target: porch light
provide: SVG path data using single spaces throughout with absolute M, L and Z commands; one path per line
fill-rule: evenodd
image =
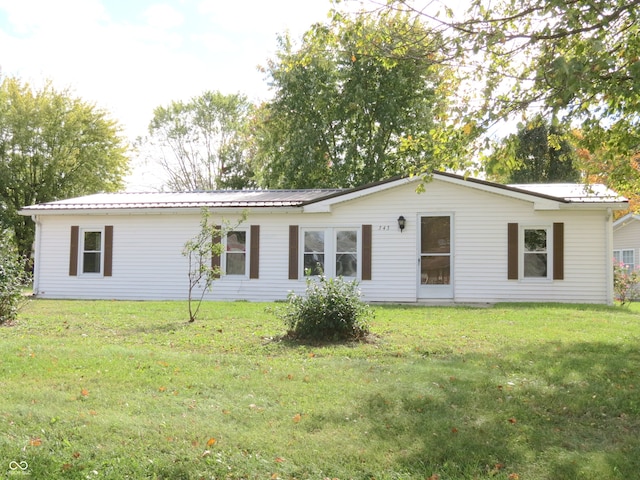
M 406 225 L 406 221 L 405 217 L 401 215 L 401 216 L 398 217 L 397 222 L 398 220 L 398 225 L 401 232 L 403 231 Z

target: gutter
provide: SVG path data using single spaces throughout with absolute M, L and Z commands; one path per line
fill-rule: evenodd
M 605 265 L 606 270 L 605 274 L 606 284 L 607 305 L 614 305 L 614 290 L 613 285 L 614 281 L 613 266 L 613 223 L 612 218 L 613 220 L 612 208 L 607 209 L 607 214 L 605 218 L 605 227 L 606 236 L 605 240 L 606 252 Z
M 41 250 L 41 225 L 39 217 L 36 215 L 32 215 L 31 217 L 34 222 L 35 226 L 34 254 L 33 261 L 34 266 L 33 279 L 33 294 L 37 295 L 39 291 L 39 273 Z
M 236 214 L 246 211 L 253 213 L 273 213 L 277 212 L 298 213 L 303 211 L 302 207 L 298 206 L 266 207 L 247 206 L 237 207 L 223 206 L 219 207 L 213 206 L 204 206 L 200 207 L 159 207 L 119 208 L 84 208 L 72 209 L 68 208 L 62 209 L 30 209 L 26 208 L 17 212 L 21 215 L 42 216 L 76 216 L 109 215 L 113 216 L 118 215 L 127 216 L 136 215 L 181 214 L 199 214 L 203 208 L 208 208 L 212 214 Z

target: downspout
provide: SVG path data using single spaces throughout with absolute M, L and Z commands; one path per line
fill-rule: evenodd
M 39 292 L 39 271 L 41 252 L 41 224 L 37 215 L 32 215 L 32 219 L 35 225 L 34 257 L 33 286 L 33 294 L 37 296 Z
M 605 247 L 606 255 L 605 261 L 606 271 L 606 276 L 605 274 L 607 289 L 606 287 L 607 305 L 614 305 L 614 294 L 613 285 L 614 281 L 613 274 L 613 253 L 612 249 L 613 243 L 612 212 L 611 208 L 608 207 L 605 221 L 606 231 L 605 241 L 606 249 Z

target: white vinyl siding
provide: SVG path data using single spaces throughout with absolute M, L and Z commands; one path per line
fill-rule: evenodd
M 418 238 L 420 215 L 427 211 L 431 215 L 452 215 L 451 276 L 454 302 L 541 301 L 607 303 L 607 276 L 610 269 L 612 252 L 605 210 L 560 208 L 553 210 L 535 210 L 532 202 L 435 179 L 425 184 L 425 193 L 416 193 L 416 183 L 403 184 L 333 205 L 331 213 L 251 209 L 241 228 L 249 231 L 249 225 L 260 225 L 259 278 L 251 279 L 246 275 L 223 275 L 205 295 L 206 299 L 267 301 L 286 298 L 290 291 L 304 293 L 307 279 L 301 274 L 297 280 L 289 280 L 288 258 L 289 252 L 288 235 L 290 225 L 299 225 L 299 268 L 302 273 L 302 239 L 305 231 L 325 231 L 325 266 L 337 271 L 337 255 L 352 254 L 337 248 L 339 231 L 358 231 L 358 270 L 362 270 L 361 249 L 362 225 L 371 225 L 371 280 L 362 281 L 360 285 L 365 300 L 372 302 L 417 302 L 419 285 Z M 113 210 L 108 217 L 108 224 L 114 226 L 113 277 L 91 276 L 69 276 L 69 230 L 72 225 L 104 225 L 106 216 L 81 214 L 43 215 L 38 216 L 39 241 L 37 294 L 45 298 L 186 299 L 188 286 L 187 261 L 181 253 L 185 242 L 198 233 L 200 221 L 199 210 L 187 211 L 120 214 Z M 564 280 L 540 282 L 512 281 L 507 280 L 507 225 L 510 221 L 526 227 L 564 223 Z M 213 213 L 217 222 L 236 222 L 238 217 Z M 406 218 L 406 227 L 400 232 L 397 221 L 400 214 Z

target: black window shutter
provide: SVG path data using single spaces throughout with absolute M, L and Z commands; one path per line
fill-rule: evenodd
M 518 229 L 519 231 L 518 223 L 508 223 L 508 262 L 507 266 L 508 270 L 508 274 L 507 278 L 510 280 L 518 280 Z
M 104 276 L 112 276 L 112 266 L 113 244 L 113 226 L 105 226 L 105 231 L 104 264 Z
M 71 226 L 70 243 L 69 270 L 69 276 L 77 276 L 78 268 L 79 242 L 79 226 Z
M 298 249 L 299 227 L 296 225 L 290 225 L 289 228 L 289 279 L 298 279 Z
M 553 223 L 553 280 L 564 280 L 564 223 Z
M 372 225 L 362 225 L 362 269 L 361 276 L 362 280 L 372 280 Z
M 249 275 L 250 279 L 259 279 L 259 258 L 260 236 L 260 225 L 252 225 L 250 228 L 250 269 Z

